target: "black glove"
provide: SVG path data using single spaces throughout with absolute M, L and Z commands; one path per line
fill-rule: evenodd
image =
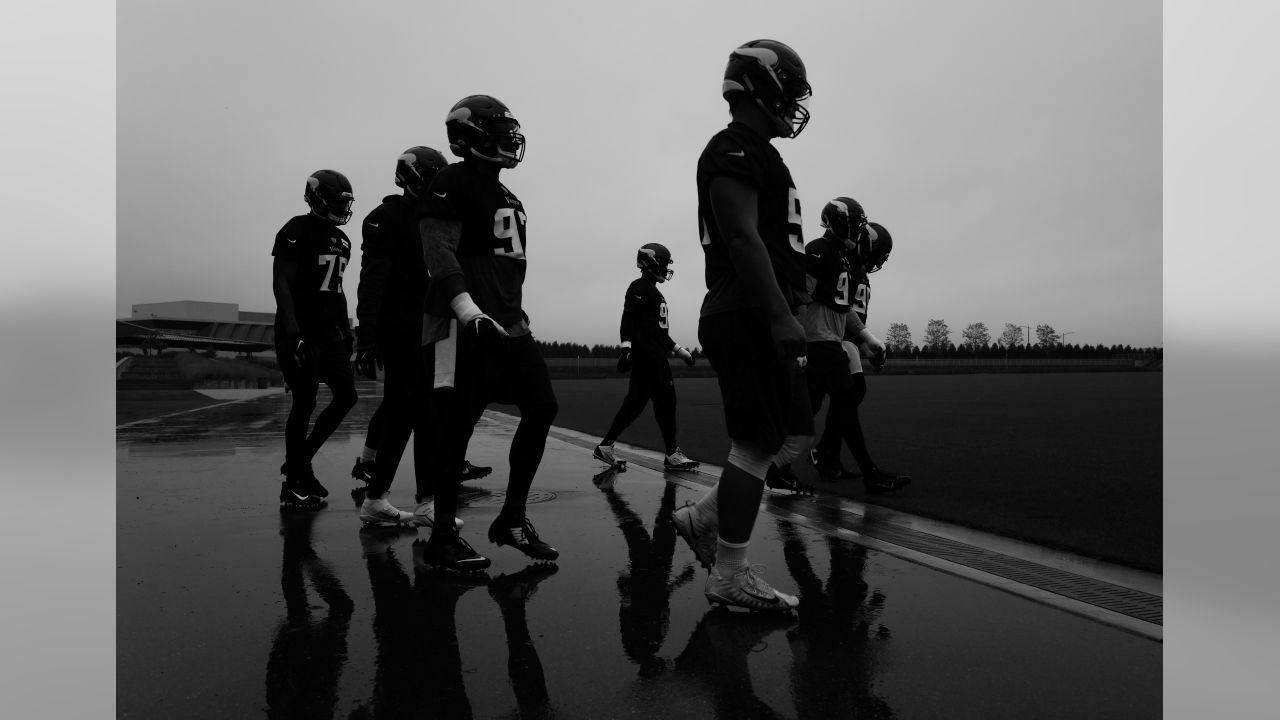
M 311 362 L 314 356 L 313 348 L 300 336 L 288 336 L 285 347 L 290 349 L 291 356 L 297 368 L 306 368 Z
M 482 314 L 477 316 L 465 325 L 464 332 L 471 336 L 478 347 L 487 350 L 492 350 L 499 347 L 502 338 L 507 337 L 506 331 L 502 328 L 489 316 Z
M 620 372 L 629 372 L 632 366 L 631 349 L 627 347 L 623 347 L 617 363 L 617 370 Z
M 377 371 L 383 369 L 383 363 L 379 349 L 376 344 L 368 344 L 358 343 L 356 347 L 355 362 L 355 369 L 359 375 L 370 380 L 377 380 Z
M 877 372 L 883 370 L 887 360 L 887 351 L 882 350 L 871 355 L 869 361 L 873 369 Z

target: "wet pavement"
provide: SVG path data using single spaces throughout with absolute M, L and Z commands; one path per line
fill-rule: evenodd
M 117 708 L 119 717 L 272 718 L 1153 718 L 1161 716 L 1162 624 L 1160 580 L 826 497 L 793 498 L 767 493 L 749 551 L 772 584 L 801 594 L 801 607 L 789 616 L 711 610 L 702 593 L 706 575 L 671 525 L 672 510 L 701 496 L 716 472 L 662 474 L 658 455 L 630 449 L 628 471 L 610 474 L 590 457 L 589 438 L 554 430 L 529 502 L 529 518 L 561 555 L 556 564 L 534 563 L 513 549 L 488 544 L 484 532 L 500 507 L 513 418 L 490 412 L 478 426 L 467 458 L 496 468 L 493 476 L 464 484 L 464 536 L 494 563 L 485 574 L 463 575 L 428 569 L 414 560 L 430 530 L 361 530 L 348 475 L 378 397 L 365 396 L 314 461 L 317 474 L 332 492 L 328 509 L 282 512 L 276 505 L 288 397 L 269 395 L 117 428 Z M 412 453 L 407 454 L 389 500 L 403 507 L 412 503 Z

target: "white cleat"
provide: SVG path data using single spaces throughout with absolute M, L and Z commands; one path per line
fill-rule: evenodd
M 764 567 L 757 565 L 748 565 L 739 569 L 727 577 L 721 576 L 713 568 L 704 587 L 707 601 L 713 605 L 720 605 L 764 611 L 790 611 L 799 605 L 799 598 L 774 590 L 760 575 Z
M 593 453 L 593 457 L 610 465 L 616 465 L 618 462 L 613 450 L 613 445 L 597 445 Z
M 391 505 L 385 498 L 370 498 L 366 497 L 361 506 L 359 513 L 360 520 L 367 525 L 390 526 L 407 526 L 413 523 L 414 514 L 400 510 Z
M 664 468 L 668 470 L 693 470 L 699 467 L 699 463 L 690 459 L 684 454 L 679 447 L 671 454 L 664 457 Z
M 433 528 L 435 523 L 434 520 L 434 500 L 428 500 L 421 503 L 417 506 L 412 514 L 412 524 L 416 527 L 422 527 Z M 455 516 L 455 527 L 460 530 L 464 524 L 463 520 Z

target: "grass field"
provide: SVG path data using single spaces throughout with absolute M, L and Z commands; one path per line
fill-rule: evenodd
M 794 464 L 800 476 L 823 490 L 885 506 L 1156 572 L 1162 570 L 1162 373 L 1066 373 L 1058 374 L 871 375 L 861 415 L 870 451 L 878 464 L 914 476 L 914 483 L 896 495 L 866 497 L 858 479 L 830 483 L 820 480 L 805 462 Z M 723 466 L 728 447 L 718 389 L 714 379 L 677 379 L 679 442 L 690 457 Z M 624 379 L 554 380 L 561 408 L 556 424 L 599 436 L 605 432 L 627 388 Z M 662 439 L 648 409 L 619 441 L 659 450 Z M 846 448 L 842 462 L 854 467 Z M 817 417 L 820 430 L 826 409 Z
M 1162 373 L 1101 373 L 1044 374 L 872 375 L 861 415 L 870 450 L 879 465 L 913 475 L 915 482 L 894 496 L 865 496 L 858 479 L 824 483 L 804 461 L 794 464 L 800 476 L 823 491 L 1151 571 L 1162 571 Z M 728 447 L 718 389 L 713 378 L 677 378 L 679 443 L 692 458 L 723 466 Z M 605 432 L 626 390 L 625 379 L 553 380 L 561 409 L 555 424 L 598 436 Z M 220 402 L 191 391 L 134 391 L 117 393 L 117 424 Z M 620 438 L 620 442 L 661 450 L 660 434 L 648 409 Z M 854 467 L 846 449 L 842 462 Z M 820 430 L 825 408 L 816 421 Z

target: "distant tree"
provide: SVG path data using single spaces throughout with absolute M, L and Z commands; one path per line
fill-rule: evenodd
M 1021 326 L 1006 322 L 1002 333 L 998 341 L 1006 348 L 1013 348 L 1022 343 L 1024 339 Z
M 910 331 L 907 324 L 895 322 L 890 324 L 887 335 L 884 342 L 887 348 L 896 352 L 909 352 L 912 346 L 912 340 Z
M 950 331 L 945 321 L 940 319 L 930 319 L 928 323 L 924 340 L 924 346 L 933 351 L 940 352 L 944 352 L 950 344 Z
M 1036 326 L 1037 345 L 1044 348 L 1048 348 L 1056 346 L 1058 342 L 1056 330 L 1050 325 L 1046 324 L 1041 324 Z
M 980 322 L 970 324 L 962 331 L 963 345 L 968 347 L 970 351 L 978 351 L 991 342 L 990 334 L 985 324 Z

